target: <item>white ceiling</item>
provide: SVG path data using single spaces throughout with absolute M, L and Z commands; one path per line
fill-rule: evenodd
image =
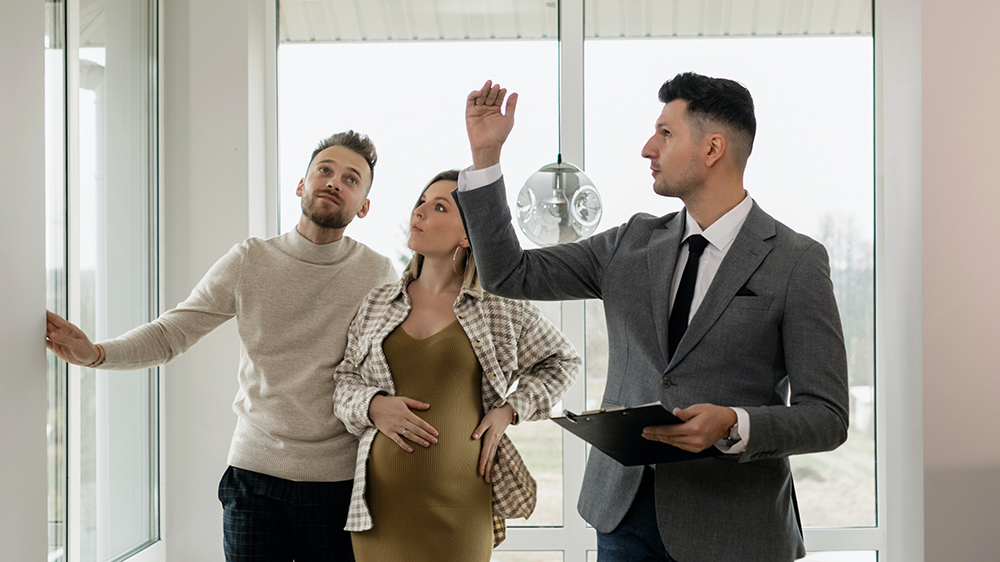
M 279 41 L 287 43 L 332 42 L 518 39 L 556 39 L 558 35 L 557 1 L 553 0 L 279 0 Z M 870 36 L 872 32 L 872 0 L 585 0 L 585 32 L 587 38 L 695 37 L 754 36 Z M 104 42 L 104 0 L 80 0 L 80 46 L 102 46 Z
M 493 39 L 554 39 L 558 37 L 557 3 L 552 0 L 280 0 L 279 5 L 279 32 L 281 41 L 291 43 L 326 42 Z M 684 37 L 841 35 L 872 35 L 872 0 L 588 0 L 585 5 L 586 38 Z

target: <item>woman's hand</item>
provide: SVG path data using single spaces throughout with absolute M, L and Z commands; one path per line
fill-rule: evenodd
M 479 465 L 479 474 L 484 477 L 486 482 L 490 483 L 492 479 L 492 470 L 497 449 L 500 441 L 506 429 L 513 421 L 515 411 L 509 403 L 501 407 L 490 410 L 484 417 L 472 436 L 473 440 L 482 438 L 482 447 Z
M 86 335 L 80 328 L 47 310 L 46 347 L 61 359 L 71 364 L 83 366 L 91 365 L 100 358 L 100 350 Z
M 429 409 L 430 405 L 407 397 L 393 397 L 381 395 L 376 395 L 370 403 L 368 415 L 378 430 L 394 441 L 401 448 L 408 452 L 414 451 L 403 439 L 404 438 L 428 448 L 433 443 L 437 443 L 438 432 L 429 424 L 413 413 L 410 409 L 423 410 Z

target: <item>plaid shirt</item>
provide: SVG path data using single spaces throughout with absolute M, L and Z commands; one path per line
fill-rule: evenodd
M 482 390 L 483 407 L 486 412 L 510 402 L 521 420 L 548 419 L 551 408 L 574 381 L 583 361 L 559 330 L 542 316 L 538 308 L 529 302 L 506 299 L 487 293 L 464 288 L 452 307 L 483 369 Z M 377 431 L 368 415 L 370 400 L 381 391 L 395 396 L 395 385 L 382 346 L 385 338 L 407 318 L 411 305 L 406 287 L 411 278 L 405 276 L 400 282 L 376 288 L 364 300 L 350 328 L 344 360 L 336 370 L 335 412 L 350 432 L 360 439 L 351 503 L 345 530 L 358 532 L 372 529 L 373 521 L 365 499 L 367 459 Z M 536 501 L 536 484 L 508 436 L 503 434 L 496 453 L 493 472 L 493 513 L 494 547 L 505 539 L 505 518 L 527 518 L 533 512 Z M 509 387 L 518 380 L 517 389 L 508 395 Z

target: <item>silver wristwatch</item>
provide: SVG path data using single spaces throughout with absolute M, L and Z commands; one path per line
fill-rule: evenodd
M 729 433 L 727 439 L 730 443 L 735 443 L 740 441 L 741 437 L 739 433 L 739 423 L 738 421 L 729 428 Z

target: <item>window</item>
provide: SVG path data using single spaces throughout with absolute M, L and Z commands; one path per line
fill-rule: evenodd
M 46 64 L 46 196 L 48 307 L 82 328 L 95 341 L 114 337 L 154 318 L 157 310 L 156 195 L 156 2 L 88 2 L 68 1 L 47 3 Z M 158 471 L 158 371 L 112 372 L 69 366 L 49 356 L 50 560 L 101 562 L 126 558 L 159 538 Z
M 763 209 L 788 226 L 823 243 L 830 255 L 832 275 L 848 348 L 852 408 L 849 440 L 834 452 L 791 457 L 803 526 L 875 526 L 874 365 L 874 186 L 873 42 L 870 35 L 857 37 L 594 38 L 585 42 L 586 101 L 586 167 L 597 186 L 614 186 L 615 197 L 607 197 L 604 227 L 622 224 L 639 208 L 658 216 L 682 208 L 679 200 L 660 197 L 651 191 L 646 163 L 639 153 L 662 106 L 655 95 L 663 78 L 692 69 L 704 74 L 732 78 L 746 85 L 755 98 L 758 133 L 744 178 L 747 191 Z M 600 408 L 607 348 L 601 302 L 588 303 L 588 408 Z M 654 77 L 648 69 L 660 69 Z
M 394 260 L 400 272 L 412 253 L 406 246 L 411 210 L 425 184 L 440 171 L 467 166 L 469 157 L 462 110 L 467 93 L 490 78 L 506 83 L 524 84 L 519 92 L 530 101 L 517 108 L 521 125 L 515 130 L 504 159 L 507 177 L 522 183 L 541 165 L 556 160 L 558 149 L 557 126 L 557 53 L 555 9 L 548 7 L 533 14 L 535 22 L 496 22 L 492 26 L 465 13 L 441 18 L 430 34 L 424 25 L 435 16 L 432 2 L 412 2 L 414 13 L 382 28 L 377 4 L 359 4 L 356 8 L 340 3 L 328 2 L 320 12 L 304 12 L 302 2 L 281 3 L 280 33 L 283 41 L 278 53 L 279 170 L 280 232 L 294 229 L 301 213 L 295 187 L 306 172 L 310 154 L 320 139 L 349 128 L 369 135 L 376 144 L 379 157 L 370 194 L 371 211 L 363 220 L 353 220 L 346 233 Z M 562 436 L 556 424 L 530 423 L 509 429 L 510 435 L 538 481 L 539 501 L 530 520 L 511 520 L 510 526 L 560 526 L 564 518 Z M 356 42 L 358 32 L 349 22 L 364 21 L 370 37 L 382 41 L 374 44 Z M 561 322 L 559 303 L 537 303 L 557 327 Z M 491 60 L 490 73 L 471 79 L 467 69 L 477 68 L 483 60 Z M 470 34 L 480 39 L 454 41 Z M 317 35 L 301 35 L 308 29 Z
M 874 53 L 872 1 L 727 3 L 713 0 L 580 0 L 498 6 L 379 2 L 360 3 L 279 1 L 278 89 L 281 232 L 293 228 L 300 211 L 294 189 L 317 140 L 348 127 L 369 134 L 380 148 L 369 216 L 352 224 L 347 234 L 400 261 L 406 258 L 405 227 L 413 197 L 436 171 L 469 164 L 461 107 L 466 94 L 490 78 L 519 92 L 518 123 L 505 148 L 503 164 L 511 205 L 526 177 L 561 153 L 566 161 L 581 165 L 603 194 L 602 230 L 622 223 L 638 209 L 660 215 L 680 208 L 679 202 L 654 196 L 640 150 L 661 107 L 655 93 L 663 80 L 686 70 L 738 79 L 749 87 L 757 103 L 758 135 L 746 177 L 747 189 L 766 211 L 796 230 L 823 242 L 830 254 L 832 274 L 848 345 L 852 416 L 848 442 L 835 452 L 792 458 L 810 561 L 873 560 L 884 543 L 865 533 L 877 524 L 876 494 L 874 269 L 875 265 Z M 539 423 L 516 428 L 511 434 L 539 483 L 539 508 L 525 528 L 512 528 L 495 559 L 585 560 L 596 547 L 593 532 L 575 511 L 586 455 L 584 445 Z M 547 304 L 546 312 L 586 356 L 586 379 L 565 396 L 565 407 L 576 410 L 599 408 L 607 365 L 607 343 L 601 302 Z

